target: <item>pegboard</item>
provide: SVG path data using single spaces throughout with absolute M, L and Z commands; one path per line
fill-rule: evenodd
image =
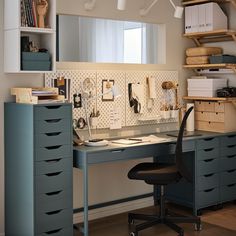
M 158 117 L 160 114 L 160 104 L 163 94 L 163 90 L 161 86 L 162 82 L 167 81 L 178 83 L 178 71 L 126 71 L 128 72 L 108 70 L 104 71 L 86 70 L 59 70 L 53 73 L 45 73 L 45 87 L 52 87 L 52 80 L 62 76 L 67 79 L 70 79 L 71 83 L 70 94 L 70 101 L 73 102 L 73 94 L 82 92 L 81 85 L 82 81 L 86 78 L 91 78 L 95 81 L 97 89 L 95 91 L 95 95 L 101 94 L 102 90 L 102 80 L 114 80 L 116 84 L 122 92 L 122 96 L 112 101 L 102 101 L 101 96 L 88 103 L 88 115 L 92 112 L 93 108 L 97 111 L 99 110 L 100 114 L 98 122 L 97 128 L 109 128 L 110 123 L 109 118 L 110 110 L 114 107 L 120 107 L 121 109 L 122 126 L 134 126 L 148 124 L 166 123 L 173 122 L 177 122 L 177 119 L 161 119 L 146 121 L 139 121 L 140 118 L 151 117 Z M 153 99 L 153 106 L 151 110 L 147 109 L 147 106 L 143 107 L 143 114 L 135 114 L 133 108 L 129 107 L 128 84 L 131 83 L 138 83 L 143 84 L 144 90 L 144 97 L 145 103 L 147 96 L 147 87 L 146 78 L 151 76 L 155 78 L 156 82 L 156 90 L 157 98 Z M 73 108 L 73 119 L 78 119 L 81 117 L 86 118 L 84 108 Z M 171 89 L 168 94 L 172 97 L 175 95 Z

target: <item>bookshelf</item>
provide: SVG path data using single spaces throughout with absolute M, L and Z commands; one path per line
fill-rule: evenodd
M 48 5 L 46 13 L 44 20 L 45 26 L 43 27 L 39 27 L 39 15 L 37 9 L 37 5 L 41 1 L 37 0 L 5 0 L 4 3 L 4 73 L 42 73 L 51 71 L 55 71 L 56 51 L 56 0 L 47 0 Z M 27 38 L 29 42 L 33 42 L 33 46 L 40 49 L 46 49 L 50 57 L 50 61 L 46 63 L 49 65 L 45 67 L 45 62 L 42 63 L 43 66 L 39 68 L 38 65 L 42 62 L 31 61 L 27 62 L 29 66 L 24 68 L 22 61 L 23 60 L 22 55 L 21 42 L 23 38 L 21 37 Z M 24 8 L 23 2 L 28 4 L 28 8 Z M 28 21 L 24 20 L 26 17 Z M 31 14 L 31 17 L 28 15 Z

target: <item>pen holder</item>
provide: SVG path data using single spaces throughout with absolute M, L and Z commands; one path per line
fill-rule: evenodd
M 169 110 L 165 110 L 167 111 L 160 111 L 161 117 L 163 119 L 167 119 L 171 118 L 171 111 Z
M 89 118 L 90 120 L 90 126 L 94 128 L 96 128 L 98 125 L 98 117 L 91 117 Z

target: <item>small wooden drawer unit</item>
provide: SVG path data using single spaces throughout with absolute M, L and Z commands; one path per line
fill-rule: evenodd
M 207 101 L 195 101 L 195 118 L 196 128 L 197 130 L 201 130 L 217 132 L 227 132 L 236 131 L 236 122 L 234 122 L 234 121 L 236 114 L 236 110 L 234 106 L 231 102 L 227 102 Z
M 6 165 L 6 235 L 23 235 L 42 236 L 46 235 L 59 236 L 73 236 L 73 203 L 72 199 L 73 193 L 73 180 L 72 131 L 72 109 L 71 104 L 62 103 L 58 104 L 33 105 L 29 104 L 5 103 L 5 127 L 6 157 L 5 161 Z

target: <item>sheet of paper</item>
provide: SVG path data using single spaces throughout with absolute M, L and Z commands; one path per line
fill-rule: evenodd
M 119 139 L 117 140 L 113 140 L 112 143 L 122 144 L 126 145 L 130 145 L 142 142 L 143 141 L 135 140 L 123 139 Z
M 110 129 L 121 129 L 122 125 L 121 127 L 121 112 L 120 108 L 118 108 L 114 107 L 110 112 Z

